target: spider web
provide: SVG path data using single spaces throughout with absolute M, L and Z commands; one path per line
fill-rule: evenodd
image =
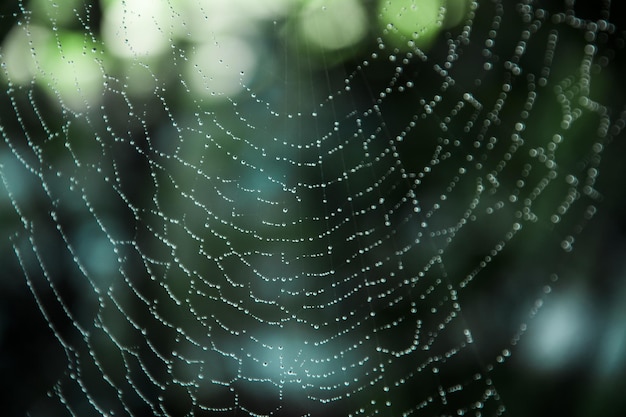
M 30 415 L 162 415 L 342 416 L 503 415 L 520 404 L 500 392 L 509 389 L 504 377 L 520 343 L 567 268 L 610 188 L 597 187 L 607 150 L 626 122 L 619 71 L 624 40 L 608 2 L 464 2 L 460 21 L 440 31 L 431 45 L 420 44 L 420 34 L 408 37 L 397 22 L 370 23 L 384 18 L 394 2 L 356 2 L 371 31 L 357 42 L 331 51 L 295 36 L 306 6 L 277 2 L 283 9 L 257 18 L 257 28 L 242 38 L 217 34 L 219 22 L 236 26 L 210 2 L 159 1 L 143 11 L 130 2 L 75 2 L 71 13 L 58 12 L 55 2 L 19 2 L 16 10 L 3 16 L 2 77 L 0 171 L 6 192 L 1 210 L 11 264 L 19 264 L 14 286 L 28 291 L 30 317 L 42 316 L 55 341 L 38 354 L 54 358 L 44 379 L 48 395 L 29 398 Z M 137 14 L 153 23 L 156 42 L 166 40 L 156 59 L 142 49 L 148 36 L 133 38 L 131 18 Z M 124 16 L 113 34 L 106 32 L 113 6 Z M 199 63 L 203 52 L 211 58 L 211 70 Z M 49 69 L 46 59 L 61 61 L 61 68 Z M 444 25 L 445 6 L 442 2 L 437 27 Z M 319 10 L 331 5 L 311 2 Z

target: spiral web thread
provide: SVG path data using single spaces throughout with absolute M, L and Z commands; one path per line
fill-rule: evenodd
M 606 1 L 588 11 L 568 1 L 561 11 L 530 2 L 472 2 L 460 26 L 445 32 L 430 50 L 422 50 L 407 38 L 403 49 L 387 42 L 394 26 L 384 28 L 366 53 L 337 67 L 313 65 L 309 50 L 267 49 L 268 59 L 279 63 L 263 86 L 232 66 L 243 92 L 214 98 L 196 95 L 189 85 L 187 63 L 196 51 L 173 40 L 187 19 L 176 2 L 162 2 L 172 19 L 160 29 L 172 42 L 165 71 L 138 54 L 128 61 L 153 85 L 149 96 L 133 95 L 133 80 L 106 70 L 106 43 L 100 42 L 92 3 L 76 7 L 74 25 L 82 31 L 83 53 L 90 57 L 101 93 L 94 105 L 78 80 L 71 100 L 60 91 L 79 69 L 69 61 L 61 79 L 41 67 L 42 54 L 67 54 L 63 37 L 52 38 L 57 50 L 40 50 L 34 12 L 22 3 L 15 28 L 28 39 L 32 81 L 12 81 L 5 52 L 0 49 L 5 81 L 0 119 L 2 178 L 8 198 L 3 210 L 17 219 L 11 241 L 26 283 L 63 352 L 66 368 L 43 402 L 50 415 L 264 415 L 503 415 L 508 407 L 491 375 L 503 367 L 550 292 L 561 259 L 566 259 L 603 198 L 595 186 L 605 149 L 624 126 L 625 117 L 609 89 L 616 75 L 611 64 L 624 44 Z M 55 31 L 56 15 L 47 11 L 48 25 Z M 48 94 L 35 80 L 47 79 Z M 206 89 L 216 87 L 206 74 Z

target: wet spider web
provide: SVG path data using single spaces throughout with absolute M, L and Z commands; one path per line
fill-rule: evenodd
M 124 24 L 116 32 L 127 44 L 126 73 L 109 63 L 112 45 L 102 38 L 105 5 L 77 2 L 68 24 L 61 22 L 52 2 L 20 3 L 4 39 L 22 35 L 26 63 L 22 73 L 15 73 L 8 45 L 0 49 L 3 77 L 0 166 L 5 191 L 2 210 L 11 258 L 19 264 L 19 283 L 28 290 L 32 308 L 46 321 L 58 359 L 48 395 L 30 404 L 31 415 L 161 415 L 345 416 L 506 415 L 514 402 L 501 395 L 501 374 L 560 276 L 605 198 L 597 184 L 607 151 L 626 123 L 619 70 L 624 40 L 609 3 L 469 2 L 458 25 L 443 30 L 430 47 L 421 48 L 417 37 L 405 37 L 393 24 L 383 25 L 347 54 L 333 54 L 305 43 L 289 45 L 290 15 L 265 22 L 259 42 L 258 73 L 244 72 L 242 61 L 223 62 L 221 56 L 247 46 L 215 35 L 208 43 L 218 66 L 235 80 L 232 92 L 194 60 L 201 52 L 190 14 L 181 13 L 182 2 L 162 1 L 165 21 L 145 10 L 170 45 L 159 60 L 142 55 Z M 58 55 L 65 66 L 55 73 L 45 66 L 46 55 Z M 211 18 L 209 3 L 191 2 L 200 17 Z M 79 42 L 82 62 L 70 55 L 70 42 Z M 120 2 L 122 13 L 136 14 L 131 2 Z M 371 19 L 382 14 L 369 2 Z M 58 34 L 68 26 L 75 37 Z

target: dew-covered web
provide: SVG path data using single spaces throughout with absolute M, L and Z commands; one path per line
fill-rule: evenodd
M 0 171 L 5 190 L 1 209 L 11 257 L 20 262 L 19 278 L 55 337 L 54 380 L 47 395 L 32 404 L 31 415 L 419 416 L 426 415 L 506 415 L 515 402 L 501 395 L 498 377 L 552 291 L 562 265 L 567 264 L 607 192 L 596 188 L 604 155 L 625 124 L 619 69 L 624 39 L 611 14 L 612 2 L 540 2 L 526 1 L 436 2 L 436 19 L 419 23 L 428 2 L 315 2 L 270 2 L 264 7 L 241 1 L 226 13 L 225 2 L 193 0 L 118 1 L 56 3 L 43 0 L 17 3 L 19 7 L 3 16 Z M 312 24 L 339 45 L 316 44 L 305 35 Z M 347 23 L 358 18 L 366 21 L 358 38 Z M 133 27 L 138 21 L 154 30 L 138 36 Z M 407 36 L 407 15 L 419 31 Z M 452 4 L 459 16 L 450 24 Z

